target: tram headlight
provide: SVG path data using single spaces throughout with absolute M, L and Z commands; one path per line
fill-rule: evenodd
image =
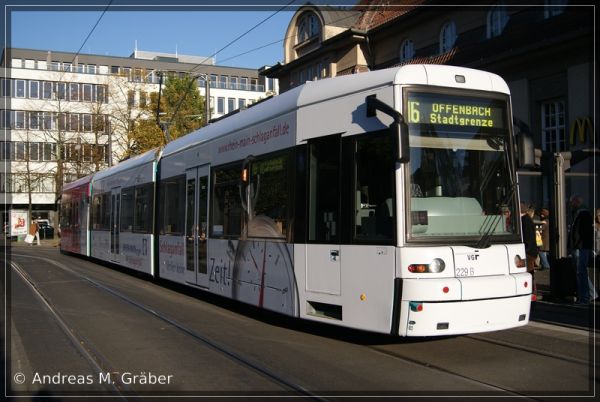
M 435 258 L 429 266 L 429 272 L 436 273 L 442 272 L 445 268 L 445 264 L 443 260 L 439 258 Z

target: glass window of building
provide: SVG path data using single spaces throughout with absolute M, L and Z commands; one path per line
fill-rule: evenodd
M 54 113 L 50 112 L 43 112 L 42 115 L 43 130 L 50 130 L 54 128 L 54 123 L 53 125 L 54 117 Z
M 231 89 L 238 89 L 238 77 L 235 76 L 231 76 L 230 79 Z
M 31 142 L 33 143 L 29 143 L 29 161 L 36 161 L 40 160 L 39 149 L 40 151 L 40 145 L 39 143 Z
M 248 78 L 246 77 L 241 77 L 240 80 L 240 88 L 238 89 L 244 90 L 248 90 Z
M 90 102 L 92 101 L 92 84 L 82 84 L 83 86 L 83 101 Z
M 40 117 L 40 113 L 41 112 L 31 111 L 27 114 L 29 114 L 29 129 L 32 130 L 39 130 L 40 128 L 40 123 L 39 125 Z
M 69 117 L 67 122 L 68 124 L 67 130 L 70 131 L 78 132 L 79 130 L 79 114 L 72 113 L 68 115 Z
M 25 160 L 25 143 L 23 142 L 17 142 L 16 145 L 16 160 Z
M 42 91 L 43 89 L 42 95 L 43 99 L 51 99 L 52 97 L 53 88 L 53 84 L 52 82 L 44 81 L 42 85 Z
M 79 101 L 79 90 L 80 92 L 79 84 L 75 83 L 70 83 L 69 86 L 69 99 L 72 101 Z
M 246 99 L 244 99 L 240 98 L 239 100 L 238 98 L 238 108 L 241 109 L 245 108 L 246 106 Z
M 217 102 L 217 113 L 222 114 L 226 112 L 224 112 L 225 102 L 225 98 L 223 97 L 218 97 Z
M 227 87 L 227 84 L 228 76 L 224 75 L 221 75 L 220 78 L 220 83 L 219 88 L 224 89 L 228 88 Z
M 492 38 L 500 35 L 503 31 L 509 19 L 505 6 L 495 6 L 490 9 L 487 18 L 487 37 Z
M 29 84 L 29 97 L 33 99 L 39 99 L 39 81 L 30 81 Z
M 56 86 L 57 96 L 59 100 L 65 100 L 67 97 L 67 84 L 63 82 L 58 82 L 60 83 L 56 83 Z
M 445 53 L 449 51 L 453 48 L 457 38 L 456 28 L 456 24 L 452 21 L 445 23 L 440 32 L 440 53 Z
M 556 100 L 554 101 L 545 102 L 541 105 L 542 133 L 542 151 L 559 152 L 566 150 L 565 119 L 565 102 L 562 100 Z
M 23 111 L 15 111 L 15 115 L 14 126 L 16 129 L 24 129 L 25 127 L 25 112 Z
M 266 87 L 265 90 L 268 91 L 273 91 L 275 90 L 274 79 L 272 78 L 267 78 L 265 82 L 266 83 Z
M 297 25 L 297 43 L 299 44 L 305 41 L 313 38 L 319 35 L 321 31 L 321 26 L 320 22 L 318 18 L 313 12 L 307 12 L 299 17 Z
M 106 95 L 105 86 L 101 85 L 97 85 L 99 86 L 96 86 L 97 95 L 96 96 L 97 102 L 102 103 L 107 103 Z
M 411 60 L 415 56 L 414 43 L 411 39 L 407 39 L 402 42 L 400 49 L 400 62 L 406 62 Z
M 11 88 L 11 83 L 12 85 L 11 79 L 4 79 L 3 77 L 2 82 L 1 91 L 1 95 L 6 97 L 10 97 L 12 93 Z
M 83 131 L 89 132 L 92 131 L 92 115 L 90 114 L 84 114 L 82 115 L 83 125 Z
M 15 81 L 15 97 L 20 98 L 24 98 L 26 93 L 25 92 L 25 80 L 22 80 L 18 79 L 16 80 Z
M 231 112 L 236 109 L 235 104 L 236 104 L 235 99 L 236 98 L 228 98 L 228 109 L 227 111 L 228 113 Z

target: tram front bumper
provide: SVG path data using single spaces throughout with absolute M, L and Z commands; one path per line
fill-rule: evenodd
M 440 280 L 404 280 L 401 304 L 401 312 L 398 331 L 400 335 L 411 336 L 433 336 L 454 335 L 501 330 L 526 325 L 529 321 L 531 302 L 530 274 L 524 274 L 496 276 L 481 278 L 456 278 Z M 435 298 L 431 289 L 442 289 Z M 449 281 L 456 286 L 447 285 Z M 418 289 L 427 290 L 423 292 Z

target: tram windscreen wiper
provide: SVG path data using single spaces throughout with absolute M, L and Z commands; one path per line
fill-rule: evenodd
M 502 166 L 507 166 L 508 179 L 510 183 L 503 198 L 497 201 L 498 210 L 499 214 L 486 215 L 479 230 L 481 236 L 476 245 L 477 248 L 484 248 L 489 247 L 491 236 L 503 218 L 501 207 L 509 205 L 509 203 L 514 196 L 516 189 L 516 183 L 513 179 L 510 157 L 508 153 L 509 147 L 505 138 L 501 137 L 490 137 L 487 141 L 488 145 L 494 149 L 498 150 L 503 149 L 503 158 L 499 158 L 492 163 L 487 171 L 484 173 L 480 187 L 480 191 L 481 199 L 484 200 L 484 194 L 494 175 L 500 170 Z

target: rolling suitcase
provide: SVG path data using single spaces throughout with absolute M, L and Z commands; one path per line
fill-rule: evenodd
M 564 258 L 560 258 L 556 260 L 550 271 L 550 284 L 552 297 L 555 299 L 566 299 L 566 301 L 574 301 L 576 294 L 577 285 L 575 261 L 573 257 L 566 257 Z

